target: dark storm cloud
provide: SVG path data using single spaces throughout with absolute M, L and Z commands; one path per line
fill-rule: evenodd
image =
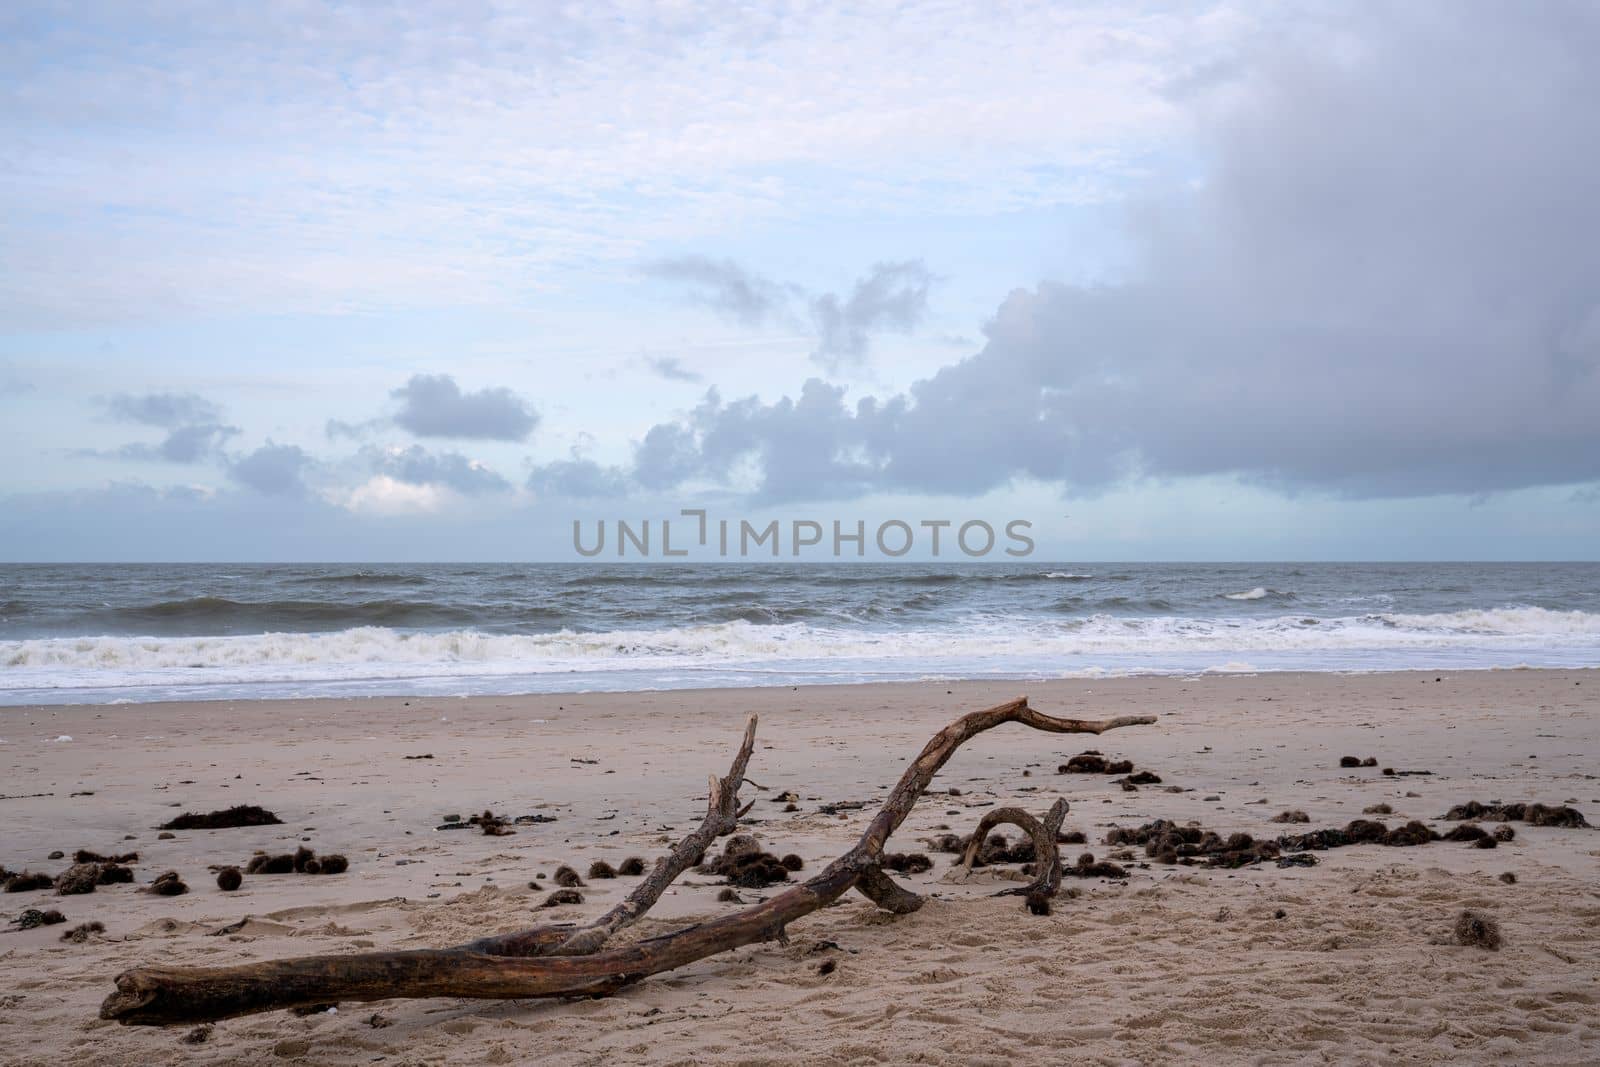
M 1126 285 L 1087 287 L 1048 283 L 1010 295 L 986 327 L 983 349 L 886 400 L 848 404 L 842 392 L 813 380 L 794 402 L 723 401 L 713 392 L 688 418 L 653 428 L 638 447 L 636 478 L 658 488 L 693 478 L 727 479 L 753 464 L 765 495 L 799 499 L 886 488 L 974 494 L 1024 475 L 1089 491 L 1137 477 L 1234 476 L 1287 491 L 1314 490 L 1364 497 L 1471 493 L 1600 479 L 1600 125 L 1589 116 L 1600 93 L 1600 9 L 1582 5 L 1392 5 L 1316 34 L 1313 49 L 1283 39 L 1180 91 L 1200 130 L 1204 181 L 1146 202 L 1130 218 L 1139 267 Z M 891 322 L 910 306 L 889 296 L 861 301 Z
M 304 492 L 303 474 L 313 463 L 312 457 L 298 446 L 276 444 L 270 442 L 233 461 L 228 468 L 228 476 L 241 485 L 267 495 L 297 496 Z
M 751 272 L 730 260 L 713 260 L 700 256 L 658 261 L 644 267 L 648 277 L 690 285 L 696 299 L 742 325 L 755 326 L 778 323 L 809 329 L 817 339 L 811 358 L 831 370 L 864 361 L 873 333 L 910 331 L 922 322 L 928 311 L 927 297 L 935 277 L 918 261 L 879 263 L 855 283 L 847 297 L 832 293 L 809 295 L 801 286 L 775 282 Z
M 113 394 L 103 400 L 107 415 L 112 419 L 167 430 L 166 437 L 158 443 L 133 442 L 111 451 L 82 450 L 76 454 L 134 461 L 191 464 L 219 457 L 226 441 L 240 432 L 237 427 L 223 424 L 221 409 L 214 403 L 193 393 L 167 393 L 129 394 Z
M 431 453 L 420 446 L 414 445 L 405 450 L 393 451 L 371 448 L 363 450 L 363 455 L 374 471 L 410 484 L 442 486 L 469 495 L 504 491 L 512 487 L 505 478 L 484 466 L 456 452 Z
M 390 394 L 402 403 L 401 410 L 395 417 L 396 423 L 416 436 L 490 440 L 521 441 L 530 436 L 540 417 L 521 397 L 504 387 L 485 388 L 474 392 L 464 392 L 450 375 L 417 375 Z

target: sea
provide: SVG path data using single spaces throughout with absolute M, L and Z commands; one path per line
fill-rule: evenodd
M 959 679 L 1042 679 L 1292 671 L 1351 672 L 1600 666 L 1600 563 L 975 563 L 971 564 L 351 564 L 0 565 L 0 705 L 408 694 L 438 696 Z

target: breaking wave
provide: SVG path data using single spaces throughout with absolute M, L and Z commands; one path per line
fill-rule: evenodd
M 968 619 L 960 626 L 868 631 L 852 626 L 738 621 L 673 628 L 499 635 L 466 629 L 421 633 L 367 625 L 333 632 L 196 637 L 74 637 L 0 642 L 0 677 L 13 697 L 42 690 L 243 686 L 308 686 L 424 679 L 476 680 L 545 679 L 531 688 L 580 687 L 602 677 L 611 689 L 705 684 L 708 672 L 741 672 L 749 676 L 851 680 L 970 675 L 1051 677 L 1102 671 L 1171 673 L 1219 669 L 1245 661 L 1259 669 L 1390 669 L 1407 666 L 1504 666 L 1529 662 L 1586 667 L 1600 660 L 1600 614 L 1524 607 L 1431 614 L 1382 613 L 1324 619 L 1290 616 L 1255 619 L 1095 615 L 1069 620 Z

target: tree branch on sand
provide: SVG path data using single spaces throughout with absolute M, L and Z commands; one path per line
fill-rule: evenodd
M 698 863 L 715 838 L 734 832 L 740 811 L 737 798 L 754 745 L 756 718 L 751 716 L 727 777 L 712 777 L 705 820 L 661 859 L 627 898 L 588 925 L 551 924 L 449 948 L 304 957 L 214 968 L 136 968 L 120 974 L 99 1015 L 125 1024 L 168 1025 L 200 1022 L 329 1002 L 438 997 L 509 999 L 606 995 L 654 975 L 751 943 L 786 939 L 787 926 L 855 889 L 886 910 L 901 914 L 921 907 L 921 898 L 895 883 L 880 867 L 883 848 L 938 772 L 964 742 L 1001 724 L 1016 723 L 1050 733 L 1094 733 L 1157 721 L 1154 716 L 1127 716 L 1104 720 L 1061 719 L 1033 710 L 1023 697 L 966 715 L 942 729 L 911 763 L 857 843 L 813 878 L 741 911 L 619 947 L 606 948 L 614 934 L 642 918 L 676 877 Z M 1032 909 L 1057 891 L 1061 867 L 1055 835 L 1066 809 L 1060 800 L 1042 823 L 1017 809 L 1000 809 L 985 817 L 975 841 L 1001 820 L 1020 826 L 1034 839 L 1038 874 L 1025 891 Z

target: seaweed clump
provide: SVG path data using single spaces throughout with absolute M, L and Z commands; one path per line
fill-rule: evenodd
M 86 863 L 72 865 L 55 878 L 54 884 L 57 895 L 78 895 L 92 893 L 100 883 L 101 869 L 100 864 Z
M 638 857 L 628 857 L 618 868 L 618 875 L 630 877 L 643 875 L 645 868 L 644 860 Z
M 1520 821 L 1537 826 L 1578 828 L 1590 826 L 1581 812 L 1567 805 L 1545 805 L 1541 803 L 1486 804 L 1471 801 L 1452 807 L 1442 818 L 1448 821 L 1479 820 L 1503 822 Z
M 583 897 L 576 889 L 564 888 L 551 892 L 539 907 L 546 908 L 551 908 L 564 905 L 574 905 L 583 903 Z
M 1477 947 L 1492 951 L 1498 950 L 1502 943 L 1501 933 L 1497 922 L 1491 918 L 1470 910 L 1464 910 L 1457 918 L 1454 928 L 1454 937 L 1457 944 L 1470 947 Z
M 59 910 L 53 909 L 29 909 L 23 911 L 13 923 L 18 931 L 62 923 L 66 921 L 65 917 Z
M 1071 773 L 1125 775 L 1131 774 L 1135 768 L 1131 760 L 1111 761 L 1097 751 L 1089 750 L 1072 757 L 1065 763 L 1058 766 L 1057 774 Z
M 104 855 L 85 849 L 79 849 L 74 856 L 74 863 L 82 864 L 87 863 L 112 864 L 130 864 L 139 862 L 139 852 L 111 855 Z
M 150 893 L 163 896 L 175 896 L 184 894 L 188 892 L 188 888 L 176 871 L 166 871 L 157 877 L 145 890 Z
M 341 854 L 328 854 L 319 857 L 312 849 L 302 846 L 292 854 L 285 853 L 275 855 L 256 853 L 246 864 L 244 874 L 283 874 L 292 873 L 329 875 L 345 873 L 349 866 L 348 858 Z
M 206 813 L 184 813 L 158 828 L 164 830 L 218 829 L 272 825 L 279 825 L 282 821 L 272 812 L 257 805 L 238 805 L 230 808 Z
M 1134 828 L 1113 827 L 1104 840 L 1110 845 L 1142 846 L 1146 855 L 1166 864 L 1194 864 L 1231 869 L 1269 860 L 1277 861 L 1280 866 L 1313 866 L 1316 860 L 1282 855 L 1288 853 L 1300 854 L 1358 844 L 1379 844 L 1391 846 L 1414 846 L 1434 840 L 1439 836 L 1422 823 L 1413 821 L 1394 829 L 1374 820 L 1358 819 L 1341 828 L 1319 829 L 1269 840 L 1238 832 L 1225 836 L 1198 826 L 1184 826 L 1162 819 Z
M 510 827 L 506 819 L 496 815 L 490 810 L 486 810 L 480 815 L 474 815 L 469 818 L 467 825 L 477 825 L 485 836 L 506 836 L 516 833 Z
M 35 891 L 50 888 L 54 882 L 53 877 L 44 873 L 26 871 L 20 872 L 8 872 L 0 867 L 0 881 L 5 892 L 10 893 Z
M 780 858 L 762 850 L 753 837 L 744 833 L 730 837 L 720 856 L 699 868 L 700 872 L 725 877 L 730 885 L 745 888 L 760 888 L 789 880 L 790 870 Z
M 1074 866 L 1063 866 L 1063 874 L 1082 878 L 1099 877 L 1123 879 L 1128 877 L 1128 871 L 1119 865 L 1108 861 L 1097 861 L 1093 854 L 1085 852 L 1079 856 Z M 1049 914 L 1046 912 L 1034 914 Z
M 60 940 L 67 943 L 80 944 L 86 943 L 92 935 L 105 932 L 105 928 L 103 923 L 99 921 L 91 921 L 78 925 L 61 935 Z

